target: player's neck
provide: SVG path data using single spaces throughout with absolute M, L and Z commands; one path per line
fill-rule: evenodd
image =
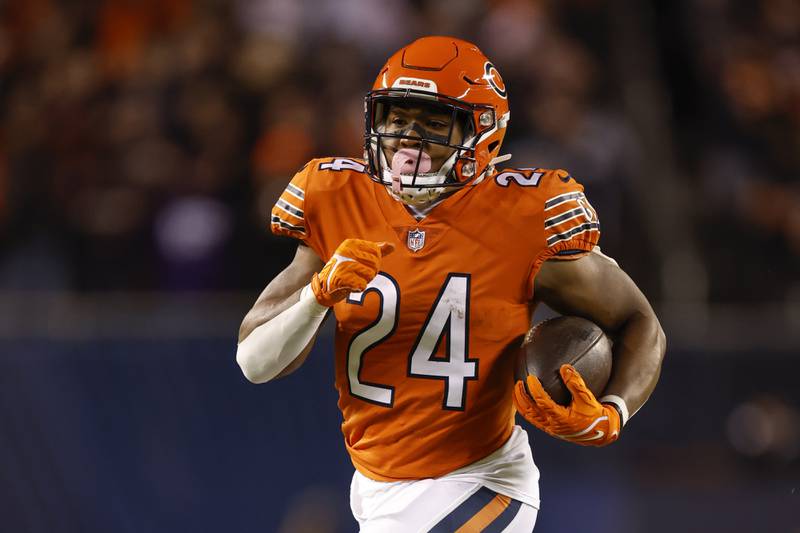
M 420 206 L 414 206 L 406 204 L 403 204 L 406 209 L 414 216 L 417 221 L 420 221 L 428 215 L 432 210 L 435 207 L 441 203 L 450 196 L 453 194 L 451 193 L 446 193 L 439 196 L 438 198 L 431 202 Z
M 405 204 L 404 205 L 406 209 L 417 221 L 421 221 L 424 217 L 428 215 L 433 208 L 440 203 L 441 199 L 437 199 L 436 201 L 426 205 L 420 206 L 413 206 Z

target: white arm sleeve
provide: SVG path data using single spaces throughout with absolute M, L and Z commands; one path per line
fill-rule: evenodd
M 302 352 L 319 328 L 329 308 L 318 303 L 309 284 L 301 290 L 299 301 L 270 320 L 254 329 L 237 347 L 236 361 L 249 381 L 256 383 L 261 383 L 271 380 L 289 365 Z

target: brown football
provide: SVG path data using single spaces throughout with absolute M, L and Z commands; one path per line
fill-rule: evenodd
M 546 320 L 533 327 L 527 334 L 520 350 L 517 362 L 515 379 L 524 381 L 528 374 L 536 376 L 542 384 L 545 391 L 560 405 L 569 405 L 572 396 L 562 381 L 559 371 L 562 364 L 571 364 L 580 374 L 591 391 L 598 397 L 605 388 L 610 377 L 612 364 L 612 342 L 599 326 L 583 318 L 572 316 L 563 316 Z

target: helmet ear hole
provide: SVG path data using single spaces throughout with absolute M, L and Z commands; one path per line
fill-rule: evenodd
M 491 153 L 495 151 L 495 150 L 499 145 L 499 141 L 493 141 L 488 145 L 488 149 L 489 153 Z

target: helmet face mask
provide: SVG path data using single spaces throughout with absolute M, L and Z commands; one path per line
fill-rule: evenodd
M 455 104 L 437 101 L 426 95 L 416 95 L 412 93 L 393 94 L 397 91 L 377 91 L 370 100 L 374 108 L 372 115 L 372 128 L 376 131 L 383 129 L 382 135 L 386 137 L 398 137 L 407 136 L 412 130 L 419 134 L 423 141 L 457 149 L 467 149 L 472 148 L 463 145 L 464 141 L 474 135 L 474 126 L 469 112 Z
M 370 178 L 383 184 L 396 199 L 410 205 L 426 205 L 445 192 L 462 187 L 486 171 L 499 150 L 509 117 L 504 85 L 495 68 L 475 46 L 457 39 L 442 37 L 427 37 L 414 42 L 393 55 L 381 71 L 372 90 L 365 98 L 365 157 Z
M 379 181 L 388 186 L 399 177 L 402 191 L 393 191 L 402 201 L 412 204 L 423 204 L 437 196 L 446 188 L 460 186 L 453 171 L 455 162 L 467 158 L 474 147 L 475 133 L 473 112 L 456 102 L 442 102 L 426 94 L 417 94 L 412 91 L 374 91 L 368 98 L 367 120 L 369 125 L 367 136 L 367 157 L 370 168 Z M 413 164 L 402 166 L 398 161 L 403 154 Z M 424 167 L 423 161 L 430 161 L 429 169 Z

